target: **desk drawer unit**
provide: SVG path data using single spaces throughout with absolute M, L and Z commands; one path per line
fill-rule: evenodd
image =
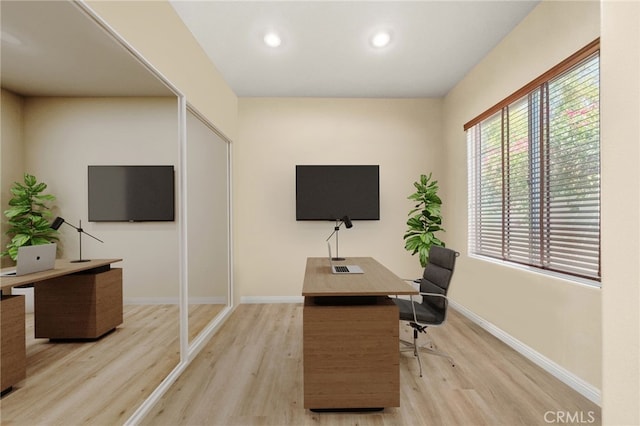
M 303 316 L 304 409 L 348 409 L 396 407 L 400 406 L 399 393 L 399 318 L 398 309 L 392 301 L 385 297 L 378 297 L 375 304 L 359 304 L 351 305 L 343 303 L 332 305 L 306 296 Z
M 98 273 L 80 273 L 46 280 L 35 284 L 34 298 L 35 322 L 35 338 L 64 339 L 94 339 L 100 337 L 123 323 L 122 268 L 112 268 L 107 271 Z
M 24 296 L 2 296 L 0 303 L 0 331 L 1 335 L 0 342 L 0 371 L 1 391 L 10 390 L 13 385 L 26 378 L 25 313 L 25 300 Z

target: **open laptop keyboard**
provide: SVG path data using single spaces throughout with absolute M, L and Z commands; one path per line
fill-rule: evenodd
M 338 272 L 349 272 L 349 269 L 345 266 L 335 266 L 335 271 Z

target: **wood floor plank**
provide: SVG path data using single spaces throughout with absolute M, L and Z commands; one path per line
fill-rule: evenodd
M 302 304 L 240 305 L 228 320 L 142 423 L 150 426 L 165 425 L 239 425 L 362 425 L 546 425 L 544 414 L 548 411 L 582 412 L 594 416 L 593 425 L 601 424 L 600 408 L 568 387 L 456 312 L 451 314 L 445 327 L 429 329 L 437 346 L 454 357 L 457 366 L 452 367 L 446 359 L 428 355 L 422 355 L 424 376 L 419 378 L 417 362 L 410 352 L 401 354 L 401 407 L 387 409 L 378 413 L 316 413 L 303 409 L 302 356 Z M 399 323 L 401 338 L 411 340 L 411 330 Z
M 445 358 L 422 355 L 424 375 L 419 378 L 417 362 L 410 352 L 402 352 L 400 360 L 401 406 L 376 413 L 316 413 L 303 409 L 302 352 L 302 304 L 240 305 L 142 423 L 151 426 L 208 425 L 240 426 L 325 425 L 329 426 L 466 425 L 546 425 L 543 413 L 559 411 L 593 416 L 592 426 L 601 424 L 600 408 L 575 392 L 461 315 L 453 311 L 445 327 L 429 329 L 433 342 L 456 359 L 453 368 Z M 74 342 L 52 343 L 44 339 L 34 339 L 28 343 L 27 378 L 0 401 L 0 421 L 2 425 L 121 425 L 179 360 L 177 306 L 125 306 L 124 323 L 116 332 L 97 342 Z M 212 315 L 204 307 L 192 311 L 190 322 L 206 324 Z M 399 323 L 400 337 L 411 341 L 411 329 Z M 33 336 L 33 318 L 27 317 L 27 336 Z
M 0 421 L 2 425 L 117 425 L 125 422 L 179 361 L 178 318 L 178 308 L 174 305 L 124 305 L 124 323 L 115 330 L 97 341 L 58 341 L 52 342 L 47 339 L 35 339 L 33 314 L 27 314 L 26 321 L 27 351 L 27 378 L 15 386 L 13 391 L 0 399 Z
M 191 343 L 195 337 L 227 306 L 223 304 L 190 304 L 188 310 L 188 339 Z

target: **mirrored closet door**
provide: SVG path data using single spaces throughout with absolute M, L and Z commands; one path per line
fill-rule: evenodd
M 123 323 L 113 331 L 94 341 L 58 342 L 34 338 L 34 313 L 26 313 L 27 377 L 2 398 L 2 422 L 9 424 L 123 424 L 180 362 L 179 325 L 179 220 L 159 223 L 87 222 L 87 166 L 93 164 L 174 165 L 178 171 L 180 135 L 178 94 L 147 67 L 78 3 L 62 1 L 1 1 L 2 36 L 1 64 L 2 108 L 2 193 L 26 172 L 47 183 L 49 192 L 57 196 L 54 213 L 76 225 L 80 219 L 86 231 L 102 239 L 103 244 L 87 238 L 83 242 L 83 255 L 87 258 L 123 258 L 113 266 L 123 269 L 122 285 L 124 305 Z M 66 226 L 61 232 L 58 257 L 72 259 L 78 257 L 78 233 Z
M 187 166 L 186 173 L 187 195 L 187 220 L 188 326 L 189 343 L 193 342 L 197 335 L 229 304 L 230 272 L 230 190 L 229 143 L 195 111 L 189 108 L 187 112 Z

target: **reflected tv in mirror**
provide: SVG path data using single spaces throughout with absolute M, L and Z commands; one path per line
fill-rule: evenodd
M 170 165 L 89 165 L 88 170 L 88 221 L 93 222 L 108 222 L 127 221 L 131 222 L 152 221 L 175 221 L 175 186 L 174 167 Z
M 338 220 L 346 215 L 352 220 L 380 220 L 379 195 L 379 165 L 296 165 L 296 219 L 300 221 L 305 220 Z

